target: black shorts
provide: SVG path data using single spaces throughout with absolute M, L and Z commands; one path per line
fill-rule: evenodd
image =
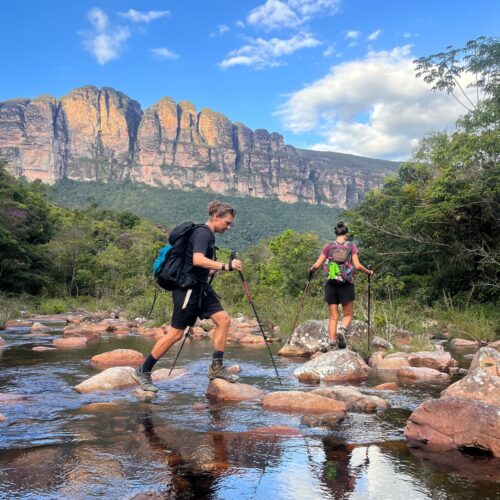
M 355 293 L 354 284 L 350 283 L 339 283 L 334 280 L 328 280 L 325 285 L 325 300 L 328 305 L 335 304 L 345 304 L 349 302 L 354 301 L 355 297 Z
M 210 318 L 214 314 L 224 310 L 216 294 L 211 287 L 205 287 L 201 289 L 174 289 L 173 294 L 174 311 L 172 315 L 171 326 L 178 329 L 184 329 L 195 324 L 197 318 L 206 319 Z

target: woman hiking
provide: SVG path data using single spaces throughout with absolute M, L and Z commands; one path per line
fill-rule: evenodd
M 334 230 L 336 237 L 335 241 L 324 246 L 320 255 L 317 260 L 309 270 L 311 272 L 321 267 L 326 261 L 325 270 L 329 276 L 325 286 L 325 300 L 329 308 L 329 350 L 346 348 L 346 333 L 352 319 L 355 295 L 354 280 L 354 268 L 370 275 L 374 273 L 362 265 L 359 260 L 357 246 L 348 240 L 348 227 L 342 222 L 338 222 Z M 339 317 L 338 305 L 342 305 L 343 315 L 342 323 L 338 330 L 338 339 L 337 335 L 337 325 Z
M 207 375 L 210 379 L 221 378 L 230 382 L 237 382 L 238 376 L 228 373 L 223 364 L 223 359 L 230 322 L 230 318 L 221 305 L 218 297 L 207 281 L 210 274 L 220 271 L 242 270 L 242 265 L 240 261 L 235 259 L 227 264 L 213 260 L 215 256 L 215 233 L 222 234 L 228 230 L 233 222 L 236 212 L 230 205 L 217 201 L 212 201 L 208 207 L 209 217 L 206 223 L 196 228 L 189 238 L 184 258 L 184 265 L 196 285 L 189 288 L 177 288 L 173 290 L 173 311 L 171 325 L 166 334 L 157 341 L 144 363 L 133 373 L 133 377 L 139 384 L 143 390 L 157 392 L 158 388 L 152 384 L 151 371 L 158 360 L 177 342 L 181 339 L 186 328 L 194 325 L 197 318 L 205 319 L 209 318 L 216 324 L 213 339 L 214 346 L 213 359 Z

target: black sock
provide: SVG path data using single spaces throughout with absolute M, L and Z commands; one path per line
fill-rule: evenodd
M 149 355 L 143 364 L 139 369 L 140 372 L 151 372 L 154 366 L 158 360 L 155 358 L 150 354 Z
M 214 351 L 213 353 L 213 357 L 212 366 L 218 365 L 222 365 L 223 363 L 223 358 L 224 352 L 222 351 Z

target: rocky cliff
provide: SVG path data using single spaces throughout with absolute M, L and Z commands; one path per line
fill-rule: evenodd
M 384 177 L 396 168 L 396 163 L 334 153 L 322 153 L 297 149 L 285 144 L 281 135 L 261 129 L 253 131 L 239 123 L 232 123 L 223 115 L 208 109 L 197 111 L 194 105 L 186 101 L 175 102 L 167 96 L 143 112 L 138 102 L 113 89 L 87 86 L 75 90 L 58 100 L 50 96 L 41 96 L 34 99 L 13 99 L 0 103 L 0 155 L 15 174 L 52 183 L 64 177 L 81 180 L 121 180 L 128 176 L 136 182 L 187 189 L 195 187 L 226 194 L 240 193 L 256 197 L 273 197 L 286 202 L 300 201 L 343 208 L 357 204 L 366 191 L 381 184 Z

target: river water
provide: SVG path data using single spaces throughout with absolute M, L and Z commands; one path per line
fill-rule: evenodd
M 259 403 L 221 403 L 208 400 L 206 372 L 212 351 L 210 340 L 195 340 L 186 342 L 177 366 L 186 368 L 188 374 L 175 380 L 161 383 L 159 396 L 150 401 L 140 400 L 128 389 L 103 393 L 79 394 L 72 389 L 75 385 L 98 372 L 90 363 L 92 355 L 118 348 L 130 348 L 148 354 L 154 340 L 136 336 L 103 338 L 81 349 L 34 352 L 32 346 L 48 345 L 62 333 L 62 325 L 55 325 L 49 336 L 29 336 L 29 329 L 9 329 L 1 333 L 9 345 L 0 352 L 0 393 L 23 394 L 24 400 L 0 404 L 0 411 L 8 420 L 0 424 L 0 498 L 44 499 L 49 498 L 131 498 L 142 493 L 142 498 L 274 499 L 500 499 L 500 461 L 486 457 L 464 455 L 458 452 L 430 453 L 408 449 L 403 436 L 404 425 L 412 410 L 427 397 L 437 396 L 443 387 L 428 385 L 402 385 L 398 392 L 376 393 L 390 400 L 392 408 L 380 414 L 350 413 L 345 420 L 331 429 L 312 428 L 303 423 L 301 415 L 265 411 Z M 229 344 L 225 364 L 238 363 L 242 367 L 241 380 L 269 392 L 280 389 L 266 348 Z M 303 362 L 275 356 L 287 390 L 306 390 L 310 388 L 292 378 L 292 371 Z M 296 430 L 295 435 L 261 434 L 254 429 L 268 426 L 286 426 Z M 177 350 L 175 346 L 158 367 L 169 367 Z M 380 382 L 380 378 L 361 383 L 364 389 Z

